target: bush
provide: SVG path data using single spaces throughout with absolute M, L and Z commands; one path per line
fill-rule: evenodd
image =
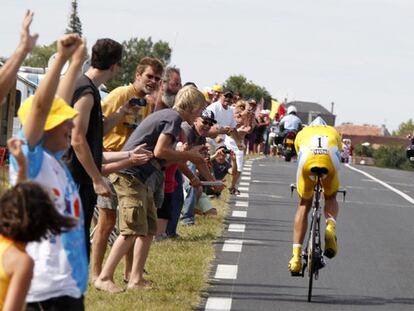
M 364 156 L 367 157 L 373 157 L 374 149 L 370 146 L 363 146 L 360 144 L 358 144 L 354 146 L 354 156 L 360 156 L 362 155 L 362 151 L 364 148 Z
M 401 146 L 382 146 L 373 152 L 373 156 L 376 166 L 382 167 L 402 169 L 412 169 L 411 165 L 406 157 L 405 147 Z

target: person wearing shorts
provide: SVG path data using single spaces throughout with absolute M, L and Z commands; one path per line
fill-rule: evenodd
M 95 288 L 113 293 L 124 291 L 114 283 L 114 274 L 119 261 L 132 246 L 134 246 L 133 263 L 127 289 L 140 289 L 148 287 L 149 283 L 143 276 L 145 263 L 148 256 L 153 238 L 157 231 L 157 221 L 156 208 L 162 207 L 164 192 L 164 172 L 167 162 L 175 163 L 182 163 L 186 161 L 190 161 L 196 164 L 204 163 L 204 157 L 197 151 L 175 151 L 175 144 L 179 139 L 181 131 L 181 124 L 184 120 L 191 124 L 201 113 L 206 103 L 203 94 L 193 86 L 188 86 L 183 88 L 178 92 L 173 109 L 162 109 L 151 114 L 143 120 L 130 136 L 122 150 L 131 150 L 142 144 L 146 144 L 146 149 L 154 153 L 154 158 L 144 165 L 130 167 L 115 174 L 114 186 L 118 195 L 119 205 L 119 215 L 120 235 L 115 242 L 100 275 L 94 283 Z M 195 175 L 191 180 L 195 185 L 200 186 L 199 179 Z M 151 80 L 160 81 L 161 76 L 151 76 Z
M 163 65 L 157 58 L 144 57 L 138 64 L 135 71 L 134 81 L 126 86 L 121 86 L 111 91 L 102 101 L 102 112 L 105 119 L 110 121 L 111 124 L 115 124 L 111 130 L 104 135 L 103 142 L 103 147 L 105 152 L 116 152 L 121 150 L 137 124 L 147 117 L 151 112 L 152 107 L 148 104 L 142 107 L 135 105 L 129 104 L 130 99 L 143 99 L 154 92 L 158 87 L 154 80 L 150 85 L 151 80 L 147 77 L 156 74 L 162 75 L 163 69 Z M 108 178 L 103 177 L 111 192 L 111 198 L 98 195 L 96 207 L 99 213 L 97 224 L 95 228 L 92 244 L 91 265 L 91 276 L 92 282 L 96 280 L 101 272 L 104 257 L 109 237 L 115 226 L 117 215 L 116 211 L 118 203 L 115 191 Z M 124 279 L 128 279 L 132 264 L 133 251 L 130 251 L 125 258 L 125 262 Z M 121 168 L 114 168 L 113 164 L 106 164 L 102 167 L 102 171 L 105 175 L 120 169 Z M 112 165 L 112 170 L 108 167 Z M 134 160 L 129 158 L 130 161 Z
M 340 163 L 340 152 L 342 145 L 340 136 L 334 127 L 327 126 L 322 118 L 318 117 L 309 125 L 299 132 L 295 141 L 295 146 L 298 156 L 297 181 L 297 190 L 300 200 L 296 213 L 294 221 L 293 234 L 293 254 L 288 266 L 289 271 L 293 274 L 298 274 L 301 270 L 301 248 L 307 229 L 308 214 L 311 207 L 316 179 L 315 175 L 310 171 L 314 167 L 327 168 L 327 174 L 322 176 L 322 186 L 325 199 L 325 207 L 324 211 L 326 220 L 325 239 L 325 246 L 324 255 L 329 258 L 333 258 L 337 252 L 336 225 L 336 221 L 338 213 L 338 207 L 336 196 L 339 186 L 338 170 Z

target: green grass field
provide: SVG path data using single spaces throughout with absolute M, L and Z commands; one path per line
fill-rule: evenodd
M 226 201 L 228 191 L 224 190 L 222 198 L 211 200 L 218 211 L 218 217 L 197 216 L 195 226 L 179 226 L 178 230 L 179 238 L 153 243 L 146 266 L 148 273 L 147 277 L 153 284 L 152 289 L 142 290 L 129 290 L 119 294 L 110 294 L 96 290 L 91 284 L 85 297 L 86 310 L 149 310 L 153 311 L 158 310 L 174 310 L 178 311 L 193 310 L 201 303 L 201 293 L 208 288 L 208 276 L 211 263 L 215 255 L 214 242 L 221 234 L 224 227 L 223 220 L 228 210 Z M 118 285 L 126 287 L 122 280 L 123 262 L 116 270 L 115 280 Z
M 112 311 L 117 310 L 148 310 L 178 311 L 193 310 L 200 304 L 203 291 L 208 288 L 208 277 L 212 261 L 215 255 L 214 243 L 222 233 L 224 226 L 223 221 L 228 211 L 228 192 L 226 188 L 219 199 L 212 199 L 212 203 L 217 209 L 219 214 L 215 217 L 203 216 L 197 216 L 195 226 L 178 226 L 179 238 L 153 243 L 146 266 L 148 273 L 147 277 L 153 284 L 152 289 L 146 290 L 129 290 L 119 294 L 111 294 L 97 290 L 90 284 L 85 296 L 86 310 Z M 8 167 L 0 167 L 0 190 L 8 189 Z M 118 285 L 125 287 L 122 276 L 123 266 L 123 260 L 116 270 L 115 280 Z

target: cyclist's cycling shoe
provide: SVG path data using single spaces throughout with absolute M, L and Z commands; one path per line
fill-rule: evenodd
M 337 240 L 335 230 L 335 222 L 331 220 L 328 220 L 327 223 L 325 231 L 325 248 L 324 255 L 329 258 L 333 258 L 337 253 Z
M 302 261 L 300 255 L 299 257 L 294 255 L 289 262 L 288 267 L 288 268 L 292 275 L 293 276 L 299 275 L 301 272 L 302 265 Z

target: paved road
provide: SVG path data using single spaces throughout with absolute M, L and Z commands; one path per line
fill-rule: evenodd
M 217 258 L 211 273 L 211 285 L 208 291 L 209 300 L 202 306 L 202 310 L 382 310 L 414 310 L 414 204 L 365 175 L 344 166 L 340 173 L 341 185 L 348 189 L 347 201 L 340 204 L 340 213 L 337 226 L 339 248 L 338 257 L 328 261 L 327 266 L 321 271 L 319 280 L 314 283 L 314 295 L 312 304 L 307 303 L 307 278 L 292 278 L 286 268 L 291 255 L 292 222 L 297 204 L 297 196 L 290 197 L 289 183 L 294 182 L 296 164 L 268 158 L 253 161 L 251 165 L 247 164 L 241 187 L 245 187 L 244 195 L 230 200 L 232 212 L 227 221 L 227 229 L 222 239 L 217 246 Z M 356 168 L 362 170 L 394 187 L 414 199 L 414 173 L 358 166 Z M 222 250 L 224 243 L 226 251 Z

